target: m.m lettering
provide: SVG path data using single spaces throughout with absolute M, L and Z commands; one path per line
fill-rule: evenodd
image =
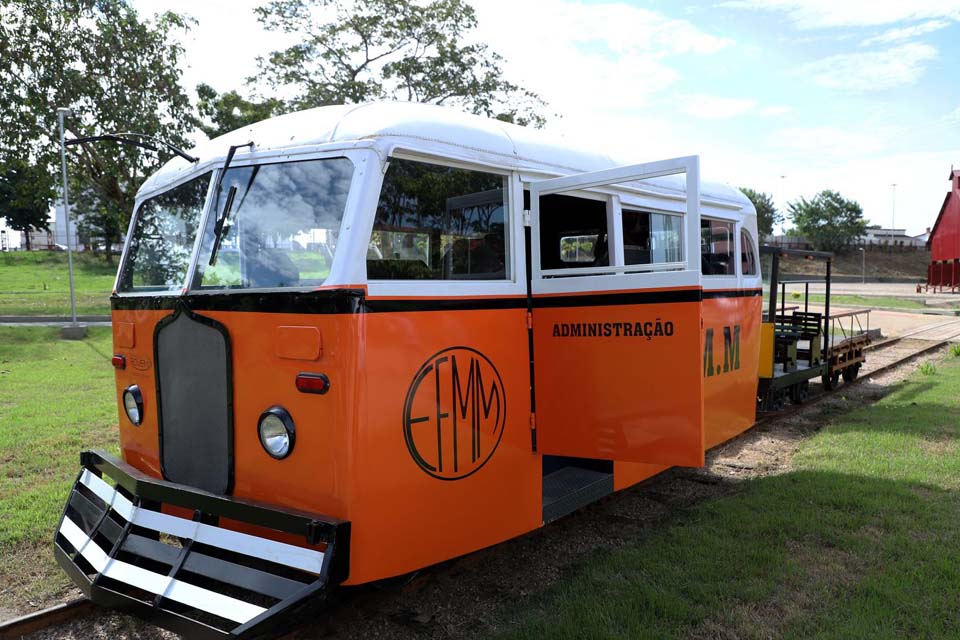
M 741 329 L 740 325 L 734 325 L 732 328 L 728 326 L 723 327 L 724 347 L 724 356 L 723 373 L 740 369 L 740 339 Z

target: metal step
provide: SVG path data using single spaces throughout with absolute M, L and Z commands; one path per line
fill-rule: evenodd
M 568 465 L 543 477 L 543 519 L 545 523 L 555 520 L 613 492 L 614 488 L 613 474 Z

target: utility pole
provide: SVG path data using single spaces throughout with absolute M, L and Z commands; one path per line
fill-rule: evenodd
M 68 190 L 68 179 L 65 146 L 65 134 L 64 121 L 66 117 L 73 115 L 70 108 L 57 108 L 58 117 L 61 149 L 62 179 L 63 205 L 64 209 L 69 278 L 71 309 L 71 325 L 63 328 L 61 332 L 62 337 L 68 339 L 82 339 L 86 334 L 86 327 L 77 324 L 76 302 L 72 256 L 71 229 Z

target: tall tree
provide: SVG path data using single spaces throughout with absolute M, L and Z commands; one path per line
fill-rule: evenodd
M 541 126 L 546 122 L 540 111 L 545 104 L 539 96 L 504 78 L 501 56 L 482 43 L 470 42 L 470 34 L 478 23 L 474 9 L 463 0 L 431 0 L 425 3 L 414 0 L 273 0 L 255 10 L 265 29 L 296 35 L 301 42 L 259 60 L 260 74 L 250 81 L 269 86 L 281 95 L 293 96 L 285 103 L 286 110 L 382 99 L 395 99 L 457 106 L 470 112 L 526 125 Z
M 0 168 L 0 217 L 5 219 L 9 227 L 25 234 L 27 250 L 31 250 L 30 237 L 31 231 L 49 230 L 49 213 L 54 191 L 49 174 L 42 168 L 18 159 L 8 159 Z
M 758 218 L 757 222 L 758 226 L 758 231 L 761 237 L 773 234 L 775 226 L 783 221 L 784 215 L 776 209 L 771 195 L 748 188 L 743 187 L 739 190 L 752 202 L 756 210 Z
M 864 234 L 866 226 L 861 206 L 855 201 L 846 199 L 835 191 L 823 190 L 808 202 L 804 197 L 788 205 L 794 223 L 798 232 L 807 238 L 817 250 L 835 251 L 850 245 L 856 238 Z
M 212 138 L 262 120 L 284 113 L 287 109 L 285 103 L 277 98 L 266 98 L 259 102 L 243 98 L 235 89 L 221 94 L 209 85 L 201 84 L 196 88 L 199 100 L 198 109 L 200 119 L 199 127 L 208 137 Z
M 57 174 L 58 162 L 56 108 L 71 107 L 74 115 L 66 120 L 70 136 L 133 131 L 159 137 L 180 146 L 195 120 L 189 98 L 181 87 L 179 63 L 182 51 L 174 35 L 188 27 L 188 21 L 171 11 L 143 21 L 127 0 L 0 0 L 0 122 L 0 164 L 16 157 L 42 168 L 49 177 Z M 90 208 L 116 217 L 100 229 L 109 247 L 130 216 L 136 192 L 144 177 L 157 168 L 162 158 L 151 152 L 110 143 L 85 144 L 71 152 L 71 170 L 101 201 Z

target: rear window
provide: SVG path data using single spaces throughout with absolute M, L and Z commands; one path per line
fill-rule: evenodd
M 127 250 L 127 256 L 119 277 L 118 292 L 159 292 L 180 291 L 185 285 L 185 281 L 212 174 L 207 173 L 143 202 L 137 211 L 133 230 Z
M 736 275 L 734 222 L 706 219 L 701 219 L 701 259 L 703 275 Z

